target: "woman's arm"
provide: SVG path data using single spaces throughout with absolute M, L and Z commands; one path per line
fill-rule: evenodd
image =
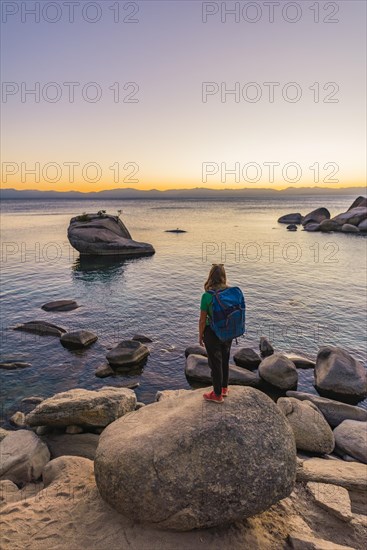
M 200 311 L 199 328 L 199 343 L 202 347 L 204 344 L 203 339 L 204 331 L 206 324 L 207 312 L 202 310 Z

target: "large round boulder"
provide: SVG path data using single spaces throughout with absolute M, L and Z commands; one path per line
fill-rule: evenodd
M 346 351 L 338 347 L 328 346 L 324 346 L 318 352 L 314 374 L 315 376 L 315 386 L 318 392 L 323 396 L 333 398 L 338 400 L 352 403 L 356 403 L 363 399 L 367 396 L 367 372 L 360 362 L 355 359 Z
M 196 390 L 173 399 L 164 400 L 144 407 L 111 424 L 101 435 L 94 462 L 96 482 L 101 495 L 112 507 L 131 519 L 152 524 L 157 528 L 184 531 L 226 524 L 258 514 L 290 494 L 294 486 L 296 471 L 296 450 L 293 434 L 287 420 L 271 399 L 261 392 L 252 388 L 232 387 L 230 396 L 224 404 L 218 405 L 203 400 L 203 390 Z
M 61 337 L 67 331 L 63 328 L 48 322 L 41 320 L 40 321 L 34 320 L 36 321 L 31 321 L 16 325 L 14 328 L 14 330 L 22 331 L 36 334 L 40 336 L 56 336 Z
M 296 367 L 294 363 L 284 355 L 280 353 L 275 353 L 263 359 L 259 366 L 259 375 L 266 382 L 281 390 L 289 390 L 297 387 L 298 379 L 298 375 Z
M 345 454 L 352 457 L 361 462 L 367 464 L 367 422 L 363 422 L 352 420 L 344 420 L 339 426 L 334 429 L 334 433 L 337 450 L 339 454 Z
M 123 256 L 152 255 L 155 251 L 151 244 L 134 241 L 131 236 L 128 230 L 119 217 L 108 215 L 102 212 L 94 214 L 85 214 L 72 218 L 68 230 L 68 238 L 71 245 L 82 255 L 118 255 Z
M 335 443 L 333 433 L 329 425 L 322 414 L 314 404 L 308 401 L 301 401 L 295 398 L 288 397 L 278 399 L 277 404 L 289 422 L 294 433 L 297 449 L 309 452 L 321 454 L 328 454 L 333 451 Z
M 316 209 L 309 213 L 304 217 L 302 221 L 302 225 L 304 226 L 310 222 L 320 224 L 323 220 L 328 219 L 330 219 L 330 213 L 327 208 L 322 207 Z
M 87 427 L 104 427 L 123 415 L 135 409 L 136 401 L 136 395 L 131 389 L 125 388 L 118 388 L 105 386 L 98 391 L 85 390 L 79 388 L 56 394 L 53 396 L 44 400 L 31 411 L 25 418 L 29 426 L 64 426 L 75 425 Z
M 25 430 L 19 430 L 10 433 L 0 442 L 0 456 L 1 460 L 0 467 L 0 479 L 7 479 L 12 481 L 18 485 L 22 485 L 28 482 L 35 481 L 40 477 L 43 469 L 50 459 L 50 453 L 47 446 L 36 434 L 31 431 Z
M 362 221 L 358 224 L 358 228 L 360 232 L 367 232 L 367 219 L 366 219 Z

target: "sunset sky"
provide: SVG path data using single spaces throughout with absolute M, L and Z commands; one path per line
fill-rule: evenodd
M 333 187 L 363 185 L 365 181 L 366 157 L 365 95 L 366 91 L 366 33 L 366 3 L 362 1 L 319 2 L 319 15 L 312 7 L 316 2 L 298 1 L 295 7 L 284 10 L 285 1 L 274 7 L 274 23 L 270 22 L 269 6 L 259 0 L 257 12 L 245 2 L 237 2 L 242 11 L 237 16 L 221 13 L 221 2 L 179 1 L 158 1 L 120 2 L 105 0 L 83 10 L 88 2 L 79 1 L 73 16 L 61 0 L 59 11 L 49 2 L 2 2 L 2 187 L 19 189 L 94 190 L 128 187 L 140 189 L 205 187 L 218 188 L 311 186 L 315 185 Z M 23 13 L 24 3 L 30 9 L 37 4 L 41 6 L 38 23 L 35 15 Z M 236 88 L 240 95 L 220 93 Z M 227 9 L 233 9 L 235 2 L 226 2 Z M 273 85 L 274 102 L 268 100 Z M 25 92 L 35 88 L 37 97 Z M 301 94 L 299 101 L 292 101 L 296 93 Z M 203 102 L 203 87 L 208 93 Z M 101 99 L 93 102 L 97 92 Z

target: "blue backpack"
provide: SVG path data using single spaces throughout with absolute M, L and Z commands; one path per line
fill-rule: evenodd
M 213 295 L 212 308 L 212 317 L 210 321 L 210 326 L 218 338 L 222 341 L 231 340 L 243 335 L 245 332 L 245 301 L 243 293 L 239 287 L 232 287 L 222 290 L 210 290 L 209 293 Z

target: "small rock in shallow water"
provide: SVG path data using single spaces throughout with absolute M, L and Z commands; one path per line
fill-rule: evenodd
M 31 364 L 26 362 L 19 362 L 21 361 L 15 362 L 10 362 L 6 361 L 4 362 L 0 362 L 0 369 L 9 370 L 13 370 L 26 368 L 31 367 Z
M 271 355 L 274 353 L 274 349 L 270 342 L 266 337 L 262 336 L 261 335 L 260 340 L 259 347 L 260 353 L 263 358 Z
M 42 309 L 46 311 L 60 311 L 58 312 L 65 311 L 70 311 L 78 308 L 79 306 L 76 301 L 72 300 L 58 300 L 56 301 L 49 302 L 47 303 L 42 305 L 41 308 Z
M 152 343 L 152 339 L 144 335 L 137 334 L 133 336 L 132 340 L 138 341 L 141 343 Z
M 71 349 L 80 349 L 85 348 L 89 346 L 95 342 L 99 338 L 94 333 L 84 330 L 79 330 L 77 331 L 69 332 L 63 335 L 60 339 L 61 344 L 66 348 Z
M 288 231 L 297 231 L 297 225 L 293 224 L 288 225 L 286 228 Z
M 249 348 L 241 348 L 237 350 L 233 356 L 233 359 L 236 365 L 240 367 L 245 368 L 249 370 L 254 370 L 260 365 L 261 361 L 260 357 L 253 349 Z
M 146 346 L 135 340 L 127 340 L 119 343 L 117 346 L 107 353 L 106 357 L 109 363 L 113 367 L 128 367 L 136 365 L 143 362 L 147 358 L 150 353 L 148 348 Z
M 31 321 L 15 326 L 14 329 L 15 330 L 33 333 L 42 336 L 56 336 L 61 337 L 67 331 L 63 328 L 48 322 L 44 321 Z
M 116 374 L 114 370 L 112 369 L 110 365 L 100 365 L 95 372 L 95 376 L 101 378 L 110 377 L 108 376 L 113 376 Z

